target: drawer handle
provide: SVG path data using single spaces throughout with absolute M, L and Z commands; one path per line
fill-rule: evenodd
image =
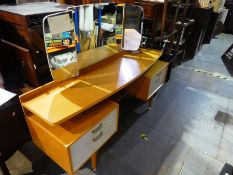
M 96 142 L 103 136 L 103 132 L 101 131 L 99 135 L 97 137 L 93 138 L 93 141 Z
M 96 129 L 92 130 L 92 134 L 96 134 L 100 129 L 102 129 L 103 126 L 101 122 L 98 127 Z

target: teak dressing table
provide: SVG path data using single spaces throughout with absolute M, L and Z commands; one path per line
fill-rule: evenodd
M 110 97 L 123 89 L 133 85 L 139 79 L 147 74 L 151 77 L 158 77 L 152 82 L 159 84 L 153 88 L 157 89 L 163 82 L 164 77 L 158 79 L 159 76 L 155 76 L 168 65 L 158 60 L 162 53 L 160 51 L 145 49 L 140 49 L 138 53 L 126 52 L 120 50 L 116 45 L 104 46 L 98 49 L 98 53 L 103 52 L 104 58 L 96 54 L 97 60 L 89 54 L 79 57 L 80 71 L 80 75 L 65 81 L 58 82 L 54 81 L 37 88 L 21 96 L 20 99 L 32 138 L 33 142 L 69 174 L 73 174 L 91 157 L 93 169 L 96 169 L 96 153 L 101 146 L 117 131 L 118 119 L 118 104 L 108 99 Z M 93 49 L 91 55 L 95 55 L 95 49 Z M 136 83 L 135 88 L 141 87 Z M 106 48 L 108 52 L 106 55 Z M 154 92 L 152 89 L 150 92 Z M 144 100 L 148 100 L 149 97 Z

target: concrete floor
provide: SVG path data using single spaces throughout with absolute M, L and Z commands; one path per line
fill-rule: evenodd
M 203 45 L 202 50 L 197 54 L 195 58 L 177 67 L 173 70 L 171 80 L 163 87 L 159 91 L 151 110 L 147 110 L 147 105 L 139 100 L 132 98 L 125 99 L 120 110 L 120 115 L 119 130 L 114 136 L 100 151 L 98 158 L 98 166 L 96 172 L 91 172 L 89 162 L 76 174 L 81 175 L 186 175 L 218 175 L 225 163 L 233 164 L 233 79 L 225 67 L 220 57 L 232 43 L 233 39 L 233 35 L 220 34 L 216 39 L 212 39 L 211 44 Z M 27 174 L 44 174 L 48 175 L 65 174 L 57 165 L 37 149 L 36 149 L 32 143 L 27 143 L 24 147 L 6 162 L 12 174 L 16 175 Z M 148 139 L 140 138 L 141 134 L 145 134 Z

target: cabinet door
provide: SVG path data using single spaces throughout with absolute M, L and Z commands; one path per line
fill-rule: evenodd
M 1 41 L 5 46 L 5 47 L 7 50 L 7 52 L 11 52 L 11 55 L 13 55 L 16 57 L 12 60 L 19 61 L 20 63 L 20 69 L 24 79 L 28 82 L 35 86 L 38 86 L 39 84 L 37 79 L 36 68 L 35 64 L 33 63 L 31 55 L 29 50 L 13 43 L 2 39 Z

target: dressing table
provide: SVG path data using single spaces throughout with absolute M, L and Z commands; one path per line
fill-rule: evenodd
M 68 173 L 72 175 L 79 170 L 84 163 L 91 159 L 93 171 L 97 168 L 96 159 L 96 154 L 101 147 L 105 144 L 118 129 L 118 125 L 119 105 L 109 98 L 119 92 L 128 93 L 137 97 L 145 101 L 151 101 L 153 95 L 163 84 L 166 76 L 167 64 L 158 60 L 162 53 L 161 51 L 140 48 L 137 52 L 123 51 L 119 45 L 113 43 L 76 54 L 75 60 L 78 59 L 77 63 L 64 66 L 59 68 L 55 67 L 51 68 L 52 77 L 60 81 L 53 81 L 35 89 L 21 96 L 20 100 L 32 138 L 33 142 L 55 162 Z M 53 54 L 48 53 L 48 58 L 49 62 L 52 66 L 56 66 L 52 61 Z M 150 92 L 143 96 L 138 96 L 141 90 Z M 138 91 L 131 91 L 134 87 Z M 150 82 L 144 84 L 140 82 Z
M 117 131 L 118 108 L 118 104 L 107 99 L 134 82 L 153 66 L 158 60 L 162 52 L 145 49 L 141 49 L 139 53 L 135 54 L 123 52 L 113 48 L 112 51 L 116 54 L 96 64 L 87 67 L 80 71 L 80 76 L 61 82 L 54 81 L 33 90 L 21 96 L 20 99 L 32 138 L 33 142 L 68 173 L 72 174 L 76 171 L 91 157 L 94 170 L 96 167 L 96 153 L 101 146 Z M 81 155 L 82 160 L 77 160 L 80 154 L 86 154 L 85 156 Z M 105 46 L 97 49 L 105 50 Z M 87 141 L 84 138 L 88 136 Z M 91 51 L 95 52 L 95 49 Z M 95 141 L 97 139 L 100 141 Z

